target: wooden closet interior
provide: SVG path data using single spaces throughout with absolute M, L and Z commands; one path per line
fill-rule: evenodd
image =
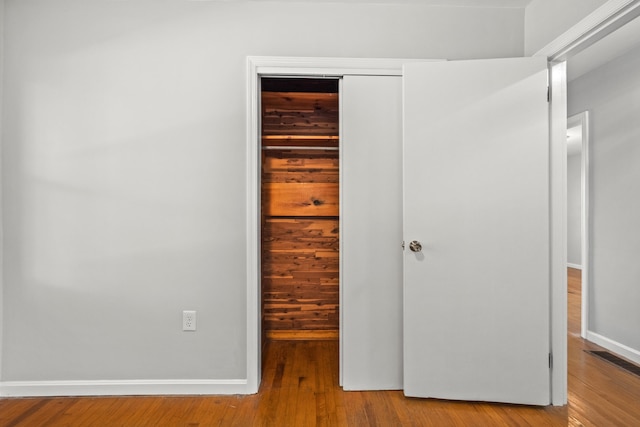
M 321 339 L 337 339 L 339 328 L 339 98 L 337 79 L 287 78 L 261 78 L 261 121 L 262 155 L 261 193 L 262 207 L 261 219 L 262 241 L 262 330 L 264 340 Z

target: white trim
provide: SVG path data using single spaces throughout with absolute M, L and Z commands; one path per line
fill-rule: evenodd
M 247 379 L 231 379 L 229 380 L 114 380 L 92 381 L 8 381 L 0 382 L 0 396 L 5 397 L 67 396 L 98 396 L 121 395 L 209 395 L 250 394 L 255 393 L 249 389 Z
M 325 58 L 291 57 L 269 57 L 253 56 L 247 58 L 247 140 L 246 144 L 247 209 L 246 225 L 247 263 L 247 371 L 248 391 L 257 392 L 261 381 L 260 306 L 260 230 L 260 190 L 259 155 L 261 143 L 259 125 L 259 80 L 261 76 L 320 76 L 341 77 L 347 75 L 384 75 L 401 76 L 403 64 L 409 62 L 424 62 L 428 60 L 408 59 Z M 342 271 L 342 256 L 340 256 L 340 271 Z
M 634 349 L 604 336 L 591 331 L 587 331 L 586 339 L 602 347 L 627 359 L 637 364 L 640 364 L 640 350 Z
M 567 352 L 567 262 L 566 209 L 567 155 L 566 139 L 567 125 L 567 95 L 566 62 L 561 62 L 556 64 L 550 64 L 550 135 L 549 139 L 550 147 L 549 174 L 550 198 L 550 350 L 553 356 L 553 366 L 551 370 L 551 404 L 558 406 L 567 405 L 567 379 L 568 375 Z
M 581 270 L 582 270 L 582 265 L 570 263 L 567 263 L 567 267 L 570 268 Z
M 3 367 L 4 329 L 4 251 L 4 220 L 3 216 L 4 208 L 4 197 L 1 184 L 0 187 L 0 378 L 2 378 Z M 0 1 L 0 82 L 4 82 L 4 75 L 5 33 L 5 1 Z M 3 149 L 4 145 L 4 138 L 1 136 L 4 135 L 3 107 L 4 103 L 4 84 L 0 83 L 0 176 L 4 176 L 1 165 L 4 157 Z
M 545 56 L 551 61 L 562 61 L 567 59 L 595 43 L 640 15 L 640 0 L 609 0 L 604 4 L 537 52 L 532 56 Z
M 246 173 L 247 181 L 246 198 L 247 215 L 246 219 L 247 225 L 246 241 L 247 249 L 247 290 L 246 294 L 247 302 L 247 372 L 248 388 L 254 393 L 258 391 L 261 377 L 261 337 L 260 294 L 261 290 L 260 273 L 260 227 L 259 222 L 260 212 L 259 153 L 261 148 L 259 126 L 260 110 L 258 93 L 260 89 L 256 63 L 249 57 L 247 63 L 247 76 L 248 80 L 247 93 L 247 142 L 246 146 L 247 154 Z
M 589 179 L 590 173 L 589 150 L 589 115 L 588 110 L 568 118 L 567 125 L 570 128 L 581 125 L 581 201 L 581 257 L 582 266 L 581 285 L 581 337 L 586 338 L 589 325 L 589 286 L 591 265 L 590 258 L 590 222 L 589 211 L 590 207 L 589 194 Z
M 402 64 L 409 62 L 422 62 L 426 60 L 412 59 L 380 59 L 358 58 L 324 58 L 302 57 L 269 57 L 253 56 L 248 58 L 249 66 L 259 75 L 278 75 L 287 76 L 291 75 L 306 76 L 327 76 L 340 77 L 346 75 L 392 75 L 397 76 L 402 75 Z

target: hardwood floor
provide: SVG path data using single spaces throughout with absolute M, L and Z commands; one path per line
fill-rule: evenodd
M 338 341 L 276 341 L 268 344 L 261 390 L 257 395 L 245 396 L 125 397 L 0 399 L 0 426 L 297 426 L 619 426 L 640 426 L 640 378 L 584 351 L 598 348 L 579 338 L 580 312 L 580 292 L 579 271 L 569 271 L 569 404 L 565 407 L 535 407 L 480 403 L 465 403 L 427 399 L 407 399 L 398 391 L 366 392 L 345 392 L 338 386 Z
M 569 404 L 568 423 L 573 426 L 640 426 L 640 377 L 632 374 L 610 363 L 588 353 L 589 350 L 605 350 L 580 338 L 581 306 L 581 271 L 569 268 L 568 273 L 568 391 Z

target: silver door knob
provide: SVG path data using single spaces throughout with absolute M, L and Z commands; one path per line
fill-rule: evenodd
M 409 245 L 410 250 L 414 252 L 421 252 L 422 248 L 422 247 L 421 243 L 415 240 L 413 241 L 411 241 Z

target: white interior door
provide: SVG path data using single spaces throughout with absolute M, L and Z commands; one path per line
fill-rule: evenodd
M 406 64 L 404 74 L 404 237 L 407 245 L 404 255 L 404 387 L 406 396 L 546 405 L 550 403 L 549 341 L 550 337 L 549 265 L 550 261 L 549 194 L 549 139 L 547 89 L 547 64 L 545 58 L 507 59 Z M 412 240 L 421 242 L 422 251 L 413 253 L 408 246 Z
M 359 390 L 402 389 L 402 273 L 403 263 L 401 246 L 402 230 L 402 76 L 344 76 L 341 89 L 341 199 L 341 318 L 342 384 L 345 390 Z

